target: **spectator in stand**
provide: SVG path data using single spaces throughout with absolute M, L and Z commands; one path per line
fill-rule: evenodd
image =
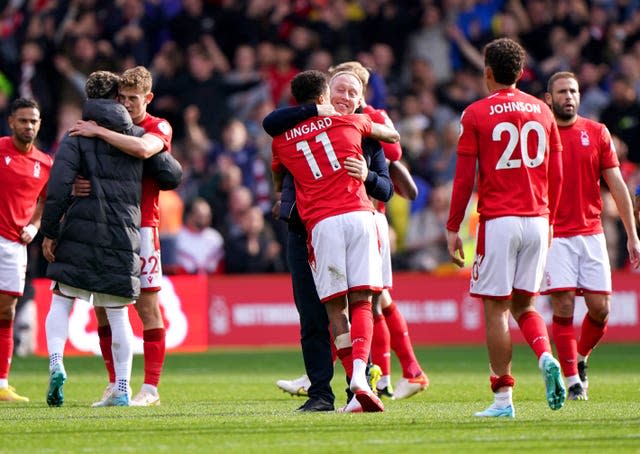
M 220 231 L 227 242 L 238 236 L 242 236 L 244 231 L 244 216 L 254 204 L 253 196 L 249 188 L 241 185 L 232 188 L 228 194 L 227 208 L 226 215 L 223 220 L 222 228 Z
M 212 211 L 207 201 L 201 198 L 195 198 L 187 208 L 184 224 L 180 229 L 176 238 L 177 260 L 177 272 L 191 274 L 211 274 L 219 272 L 222 268 L 222 264 L 224 257 L 224 240 L 219 232 L 211 227 Z
M 291 81 L 295 75 L 299 73 L 299 69 L 293 65 L 294 53 L 292 49 L 285 43 L 277 43 L 275 46 L 274 59 L 272 64 L 265 68 L 264 76 L 270 85 L 272 102 L 277 107 L 285 106 L 293 104 L 289 86 Z
M 614 76 L 611 87 L 611 100 L 608 106 L 605 107 L 601 113 L 600 120 L 608 129 L 612 135 L 617 136 L 625 143 L 628 151 L 627 159 L 637 165 L 640 165 L 640 135 L 638 131 L 640 127 L 640 103 L 636 92 L 632 82 L 629 77 L 619 74 Z
M 163 272 L 164 271 L 168 274 L 175 274 L 177 265 L 176 237 L 183 224 L 184 202 L 176 190 L 159 191 L 159 225 L 158 229 L 160 242 Z
M 237 273 L 254 273 L 285 272 L 285 267 L 281 260 L 281 247 L 270 228 L 265 224 L 263 212 L 258 206 L 250 206 L 241 217 L 240 230 L 234 236 L 226 238 L 224 244 L 225 272 L 230 274 Z
M 431 189 L 428 204 L 423 209 L 411 214 L 404 244 L 404 254 L 409 269 L 420 271 L 434 271 L 450 263 L 446 240 L 446 222 L 450 206 L 451 184 L 442 184 Z
M 246 45 L 241 45 L 236 48 L 234 57 L 232 70 L 224 75 L 225 82 L 229 86 L 239 85 L 246 86 L 248 82 L 255 82 L 255 85 L 230 95 L 228 100 L 230 111 L 232 116 L 239 119 L 244 122 L 248 119 L 253 109 L 266 100 L 270 99 L 270 94 L 268 85 L 262 78 L 262 74 L 257 70 L 256 61 L 256 51 L 252 46 Z
M 451 51 L 451 45 L 446 33 L 446 23 L 442 19 L 442 14 L 441 7 L 432 3 L 425 6 L 421 17 L 421 28 L 410 35 L 408 43 L 408 51 L 406 57 L 407 60 L 412 60 L 418 58 L 426 59 L 434 69 L 438 83 L 446 82 L 452 76 Z
M 185 50 L 191 45 L 198 42 L 203 35 L 212 33 L 215 26 L 215 22 L 210 11 L 206 7 L 204 0 L 181 0 L 182 8 L 170 21 L 170 30 L 172 38 L 181 48 Z

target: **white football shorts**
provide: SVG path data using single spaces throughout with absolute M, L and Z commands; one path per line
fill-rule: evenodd
M 19 242 L 9 240 L 0 236 L 0 293 L 20 297 L 24 291 L 27 262 L 27 249 L 26 245 Z
M 611 270 L 604 233 L 590 235 L 581 235 L 570 237 L 554 238 L 548 256 L 541 288 L 542 293 L 547 294 L 556 291 L 574 291 L 579 295 L 585 293 L 593 293 L 610 294 L 612 290 Z
M 141 284 L 141 291 L 153 292 L 161 290 L 162 270 L 160 244 L 159 235 L 157 227 L 141 227 L 140 232 L 141 245 L 140 248 L 141 270 L 140 280 Z
M 513 291 L 526 294 L 535 295 L 539 292 L 548 248 L 549 223 L 546 217 L 526 217 L 506 216 L 481 222 L 478 230 L 476 254 L 472 268 L 470 290 L 471 296 L 482 298 L 509 299 Z
M 382 268 L 378 237 L 374 213 L 369 211 L 356 211 L 329 217 L 321 221 L 312 228 L 310 239 L 310 264 L 319 299 L 324 302 L 338 296 L 347 294 L 351 290 L 359 290 L 370 289 L 377 292 L 382 290 Z

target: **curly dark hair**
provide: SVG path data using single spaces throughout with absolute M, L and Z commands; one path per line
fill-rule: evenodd
M 117 96 L 120 79 L 118 75 L 108 71 L 96 71 L 90 74 L 85 84 L 85 92 L 88 99 L 113 99 Z
M 485 46 L 484 51 L 484 58 L 485 66 L 492 69 L 494 78 L 497 83 L 504 85 L 511 85 L 515 83 L 521 70 L 524 69 L 526 62 L 526 53 L 523 47 L 514 40 L 507 38 L 500 38 L 492 41 Z
M 316 70 L 308 70 L 302 72 L 295 76 L 291 82 L 291 92 L 298 104 L 309 103 L 314 103 L 320 95 L 324 94 L 328 86 L 327 77 L 324 73 Z

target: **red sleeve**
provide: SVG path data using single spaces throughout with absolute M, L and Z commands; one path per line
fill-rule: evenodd
M 610 134 L 607 128 L 603 125 L 601 128 L 600 145 L 600 169 L 604 170 L 608 168 L 619 167 L 620 164 L 615 147 Z
M 398 161 L 402 156 L 402 149 L 399 142 L 393 143 L 380 142 L 382 148 L 384 153 L 385 157 L 391 161 Z M 366 106 L 363 110 L 364 113 L 368 114 L 372 121 L 379 124 L 385 124 L 391 127 L 394 127 L 390 119 L 383 110 L 375 109 L 370 106 Z
M 555 222 L 556 213 L 558 208 L 560 199 L 563 174 L 562 157 L 561 152 L 552 152 L 550 155 L 548 179 L 549 183 L 548 183 L 549 215 L 549 223 L 553 225 Z
M 466 208 L 473 191 L 476 169 L 476 157 L 467 155 L 458 154 L 456 165 L 456 171 L 453 184 L 453 188 L 449 216 L 447 223 L 447 230 L 454 232 L 458 232 L 465 215 Z
M 272 159 L 271 168 L 273 172 L 278 172 L 282 171 L 282 165 L 279 158 L 277 151 L 277 148 L 273 142 L 272 143 Z

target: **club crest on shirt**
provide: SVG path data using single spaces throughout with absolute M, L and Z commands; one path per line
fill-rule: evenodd
M 41 167 L 39 162 L 35 162 L 34 165 L 33 171 L 33 175 L 35 178 L 39 178 L 40 176 L 41 171 Z
M 584 146 L 589 146 L 590 144 L 589 136 L 587 131 L 583 130 L 579 132 L 581 133 L 580 134 L 581 144 Z
M 11 161 L 11 157 L 9 156 L 5 156 L 4 158 L 6 165 L 10 165 L 9 164 Z

